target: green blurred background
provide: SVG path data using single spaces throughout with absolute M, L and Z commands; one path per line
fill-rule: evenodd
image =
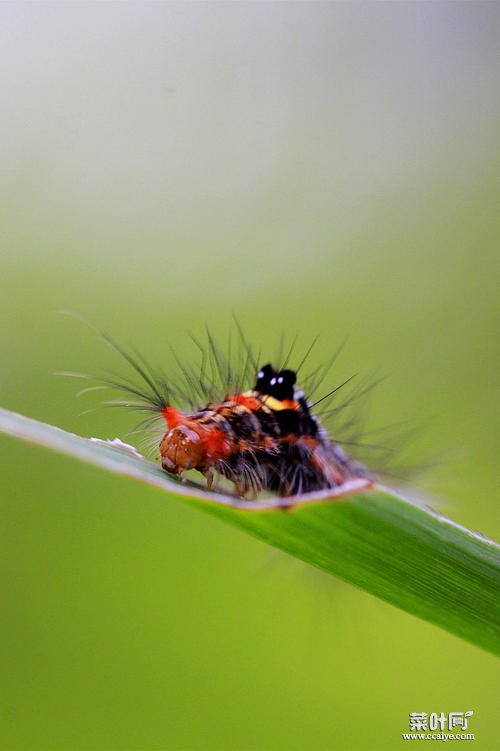
M 55 370 L 99 371 L 117 360 L 90 330 L 54 311 L 73 308 L 168 369 L 170 342 L 188 359 L 187 328 L 201 333 L 206 322 L 223 337 L 234 311 L 255 343 L 272 349 L 284 328 L 305 347 L 317 332 L 321 336 L 310 366 L 320 363 L 347 334 L 349 341 L 331 379 L 334 385 L 354 371 L 390 373 L 374 399 L 369 422 L 375 426 L 410 417 L 425 427 L 408 454 L 437 457 L 440 464 L 424 481 L 425 490 L 441 498 L 433 504 L 465 525 L 498 537 L 494 394 L 496 372 L 495 263 L 499 229 L 498 47 L 499 3 L 268 3 L 2 3 L 0 7 L 1 131 L 1 405 L 84 435 L 125 438 L 135 417 L 105 409 L 80 416 L 99 396 L 74 397 L 79 384 L 52 376 Z M 498 749 L 496 659 L 462 641 L 277 552 L 197 511 L 167 502 L 161 492 L 2 437 L 0 483 L 2 502 L 1 747 L 5 749 L 368 750 L 403 749 L 409 711 L 475 711 L 469 723 L 477 749 Z

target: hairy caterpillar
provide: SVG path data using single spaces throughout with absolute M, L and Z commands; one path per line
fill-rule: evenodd
M 237 495 L 254 497 L 263 490 L 285 497 L 326 489 L 336 488 L 353 479 L 373 479 L 372 473 L 362 464 L 348 455 L 337 440 L 332 439 L 313 408 L 321 402 L 328 404 L 348 382 L 351 377 L 314 402 L 306 395 L 315 392 L 339 353 L 340 347 L 329 362 L 313 371 L 304 381 L 304 391 L 297 386 L 297 375 L 311 351 L 314 341 L 294 371 L 286 366 L 295 346 L 295 339 L 286 358 L 258 367 L 258 360 L 237 324 L 239 349 L 237 355 L 225 354 L 209 332 L 206 345 L 191 337 L 201 353 L 201 361 L 197 367 L 186 365 L 172 352 L 180 374 L 176 381 L 150 366 L 140 355 L 129 353 L 106 334 L 100 334 L 130 365 L 139 379 L 104 377 L 100 382 L 126 393 L 128 399 L 106 402 L 146 412 L 148 416 L 140 423 L 141 429 L 157 424 L 158 419 L 164 421 L 158 456 L 164 471 L 180 478 L 187 470 L 197 470 L 205 477 L 208 488 L 212 487 L 215 474 L 233 483 Z M 338 406 L 329 412 L 341 411 Z

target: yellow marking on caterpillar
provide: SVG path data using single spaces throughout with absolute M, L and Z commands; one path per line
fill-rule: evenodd
M 294 400 L 279 400 L 274 397 L 267 395 L 262 395 L 261 398 L 263 404 L 269 408 L 274 411 L 291 410 L 298 411 L 298 403 Z
M 264 395 L 254 390 L 248 390 L 242 395 L 245 397 L 258 399 L 265 412 L 272 411 L 292 410 L 297 411 L 299 408 L 299 404 L 294 400 L 279 400 L 269 395 Z

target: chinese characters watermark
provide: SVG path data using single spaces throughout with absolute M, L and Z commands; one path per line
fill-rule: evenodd
M 442 711 L 439 715 L 435 712 L 430 713 L 429 715 L 425 712 L 412 712 L 409 714 L 410 726 L 410 731 L 428 731 L 426 730 L 434 731 L 438 729 L 444 731 L 445 729 L 450 730 L 458 726 L 465 731 L 468 726 L 468 719 L 473 713 L 473 711 L 468 711 L 464 712 L 451 712 L 446 716 Z

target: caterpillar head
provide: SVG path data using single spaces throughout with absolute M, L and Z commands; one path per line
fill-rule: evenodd
M 202 462 L 204 451 L 204 443 L 199 433 L 191 427 L 182 424 L 174 427 L 167 432 L 163 438 L 160 445 L 160 451 L 162 467 L 167 471 L 173 474 L 179 474 L 186 470 L 200 467 Z

